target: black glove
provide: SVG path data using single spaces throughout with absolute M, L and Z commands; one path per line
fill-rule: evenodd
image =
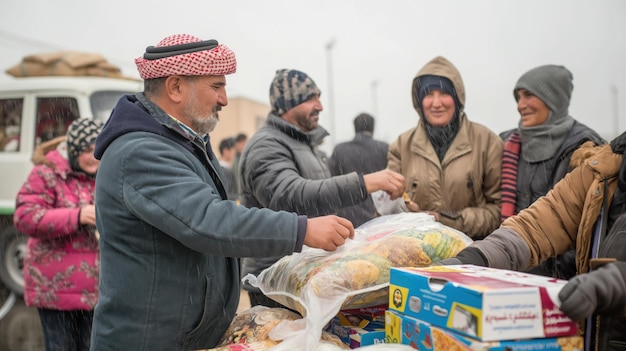
M 626 304 L 626 282 L 623 274 L 615 263 L 609 263 L 592 272 L 575 276 L 563 287 L 559 294 L 559 298 L 561 301 L 561 310 L 569 317 L 574 320 L 581 320 L 595 313 L 601 313 L 607 311 L 621 311 Z
M 451 265 L 470 264 L 480 266 L 488 266 L 488 262 L 485 256 L 479 250 L 471 246 L 467 247 L 459 252 L 456 257 L 444 259 L 432 265 Z

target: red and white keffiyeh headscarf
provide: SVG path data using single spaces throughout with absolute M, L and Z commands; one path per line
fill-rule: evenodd
M 194 36 L 186 34 L 177 34 L 166 37 L 155 46 L 149 46 L 143 56 L 135 59 L 138 71 L 142 79 L 150 79 L 178 75 L 190 76 L 209 75 L 225 75 L 235 73 L 236 69 L 236 60 L 234 52 L 226 46 L 214 40 L 204 41 Z

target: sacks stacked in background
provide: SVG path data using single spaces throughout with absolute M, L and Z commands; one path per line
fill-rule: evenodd
M 389 272 L 391 267 L 426 266 L 445 258 L 452 257 L 472 242 L 468 236 L 454 229 L 435 221 L 432 216 L 422 213 L 401 213 L 379 217 L 357 228 L 354 240 L 350 240 L 335 252 L 328 252 L 318 249 L 306 248 L 301 252 L 283 258 L 256 277 L 249 275 L 245 278 L 251 285 L 259 287 L 265 295 L 305 316 L 306 324 L 297 324 L 284 323 L 277 327 L 276 333 L 282 338 L 294 340 L 294 344 L 310 342 L 319 339 L 320 331 L 341 309 L 358 308 L 383 304 L 388 301 Z
M 6 70 L 6 73 L 14 77 L 55 76 L 94 76 L 131 79 L 122 75 L 120 68 L 109 63 L 102 55 L 95 53 L 88 53 L 76 51 L 56 51 L 58 52 L 44 53 L 26 56 L 22 60 L 22 61 Z

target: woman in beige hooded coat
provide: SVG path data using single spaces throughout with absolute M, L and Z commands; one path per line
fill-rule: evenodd
M 475 239 L 482 238 L 497 228 L 500 223 L 500 189 L 503 142 L 499 136 L 482 125 L 469 121 L 464 111 L 465 103 L 465 91 L 461 76 L 455 66 L 444 57 L 436 57 L 425 65 L 417 74 L 413 81 L 411 91 L 414 107 L 420 117 L 417 126 L 401 134 L 390 147 L 388 157 L 388 168 L 405 176 L 407 186 L 406 191 L 414 204 L 408 208 L 414 211 L 428 211 L 440 222 L 463 232 Z

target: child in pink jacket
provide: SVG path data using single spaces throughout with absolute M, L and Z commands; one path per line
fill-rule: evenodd
M 99 247 L 95 227 L 95 175 L 100 162 L 93 157 L 96 138 L 102 127 L 100 122 L 87 119 L 77 119 L 69 127 L 65 142 L 61 141 L 58 146 L 40 159 L 33 157 L 35 166 L 17 195 L 14 221 L 17 229 L 29 236 L 24 263 L 24 298 L 27 305 L 37 307 L 43 328 L 46 351 L 61 350 L 89 350 L 93 311 L 98 298 L 99 258 Z

